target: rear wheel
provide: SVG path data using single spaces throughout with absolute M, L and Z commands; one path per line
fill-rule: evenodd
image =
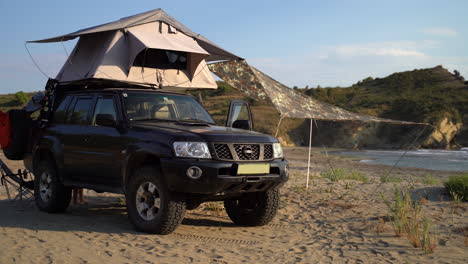
M 168 234 L 174 231 L 178 225 L 182 222 L 185 212 L 185 202 L 177 199 L 171 195 L 161 178 L 160 174 L 156 168 L 148 166 L 137 170 L 130 180 L 126 199 L 128 214 L 131 221 L 137 229 L 145 232 L 159 234 Z
M 251 193 L 245 195 L 237 199 L 225 200 L 224 205 L 227 213 L 230 218 L 235 224 L 249 226 L 262 226 L 268 224 L 275 216 L 279 207 L 280 199 L 280 194 L 278 189 L 273 189 L 265 192 Z
M 34 188 L 35 202 L 38 208 L 42 211 L 50 213 L 62 212 L 66 210 L 70 203 L 71 197 L 71 188 L 64 186 L 60 181 L 56 172 L 54 164 L 51 161 L 45 160 L 39 162 L 34 174 L 35 174 Z

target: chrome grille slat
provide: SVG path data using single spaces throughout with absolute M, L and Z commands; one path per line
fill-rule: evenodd
M 214 144 L 214 148 L 217 156 L 219 159 L 232 160 L 233 158 L 230 150 L 227 144 Z
M 264 159 L 272 159 L 273 157 L 273 148 L 271 144 L 265 144 L 264 147 Z
M 212 145 L 216 157 L 221 160 L 238 161 L 256 161 L 269 160 L 273 159 L 273 149 L 272 144 L 268 143 L 255 143 L 251 144 L 247 143 L 213 143 Z

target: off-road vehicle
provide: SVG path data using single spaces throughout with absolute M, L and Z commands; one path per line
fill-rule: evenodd
M 223 201 L 227 213 L 235 224 L 251 226 L 265 225 L 272 220 L 278 209 L 280 196 L 279 187 L 288 180 L 288 166 L 277 138 L 252 131 L 252 117 L 249 105 L 242 101 L 233 101 L 230 106 L 226 127 L 217 126 L 203 106 L 192 95 L 151 89 L 123 88 L 80 89 L 61 89 L 63 93 L 55 96 L 46 125 L 34 129 L 28 153 L 24 158 L 25 166 L 35 174 L 35 200 L 39 210 L 52 213 L 64 211 L 70 204 L 72 188 L 86 188 L 101 192 L 121 193 L 125 194 L 129 218 L 137 229 L 150 233 L 167 234 L 175 230 L 183 219 L 185 211 L 197 208 L 202 203 L 208 201 Z

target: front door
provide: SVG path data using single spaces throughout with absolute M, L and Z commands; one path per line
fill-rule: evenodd
M 249 104 L 247 102 L 240 100 L 232 100 L 230 106 L 226 124 L 226 127 L 231 127 L 240 129 L 251 130 L 253 129 L 253 122 L 252 115 Z

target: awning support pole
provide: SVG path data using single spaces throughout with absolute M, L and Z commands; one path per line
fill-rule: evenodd
M 283 118 L 283 117 L 281 114 L 280 117 L 277 127 L 275 135 L 275 138 L 279 137 L 278 136 L 279 131 L 279 127 Z
M 308 161 L 307 171 L 306 188 L 307 190 L 309 185 L 310 170 L 311 152 L 312 135 L 313 125 L 313 119 L 310 119 L 310 127 L 309 144 Z

